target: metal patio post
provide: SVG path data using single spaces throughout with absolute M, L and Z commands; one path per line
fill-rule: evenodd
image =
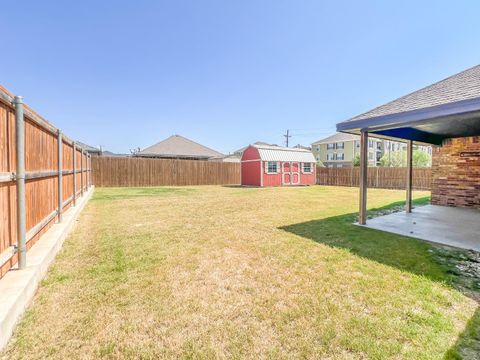
M 364 225 L 366 224 L 367 210 L 367 196 L 368 174 L 368 132 L 364 130 L 361 131 L 360 148 L 360 193 L 359 200 L 360 198 L 359 211 L 359 224 Z
M 413 176 L 413 142 L 412 140 L 408 140 L 407 145 L 407 168 L 406 191 L 406 205 L 405 209 L 407 213 L 411 213 L 412 211 L 412 198 Z

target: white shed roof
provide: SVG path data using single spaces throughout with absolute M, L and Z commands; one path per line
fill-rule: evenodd
M 264 161 L 282 161 L 305 162 L 315 162 L 315 158 L 311 151 L 303 149 L 295 148 L 289 148 L 277 146 L 261 145 L 251 145 L 258 149 L 260 155 L 260 159 Z

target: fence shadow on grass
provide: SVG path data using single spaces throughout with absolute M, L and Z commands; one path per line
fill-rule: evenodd
M 418 275 L 424 276 L 433 281 L 440 282 L 458 290 L 477 301 L 480 301 L 480 276 L 461 275 L 455 267 L 455 259 L 468 259 L 468 251 L 461 250 L 439 246 L 416 239 L 357 226 L 353 224 L 357 219 L 357 213 L 351 213 L 333 217 L 305 222 L 281 227 L 280 229 L 328 246 L 346 250 L 351 253 L 376 262 Z M 471 318 L 462 334 L 458 338 L 456 344 L 445 354 L 445 359 L 477 359 L 469 354 L 480 354 L 480 312 L 478 308 L 475 315 Z M 377 209 L 369 210 L 369 217 L 391 211 L 395 207 L 402 206 L 402 201 Z M 425 198 L 417 200 L 414 204 L 424 204 L 429 200 Z

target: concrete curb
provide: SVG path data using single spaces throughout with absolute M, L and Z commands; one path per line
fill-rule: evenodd
M 34 245 L 27 253 L 27 266 L 23 271 L 13 269 L 6 274 L 0 281 L 0 351 L 6 346 L 13 333 L 14 328 L 33 298 L 40 282 L 43 278 L 58 252 L 61 248 L 64 241 L 73 228 L 79 215 L 91 197 L 94 191 L 93 185 L 82 197 L 77 199 L 77 205 L 68 209 L 63 214 L 63 220 L 61 224 L 54 224 Z

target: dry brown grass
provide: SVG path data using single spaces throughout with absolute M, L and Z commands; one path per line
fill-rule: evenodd
M 309 358 L 338 359 L 387 358 L 424 359 L 441 358 L 455 343 L 478 305 L 451 286 L 447 271 L 430 256 L 431 246 L 422 242 L 350 226 L 357 207 L 357 189 L 329 187 L 252 189 L 207 186 L 203 187 L 136 189 L 97 189 L 94 198 L 86 208 L 75 231 L 68 239 L 3 356 L 7 359 L 74 358 Z M 370 190 L 369 205 L 378 207 L 403 199 L 402 191 Z M 296 235 L 295 226 L 314 230 L 314 237 Z M 356 248 L 364 240 L 364 247 Z

